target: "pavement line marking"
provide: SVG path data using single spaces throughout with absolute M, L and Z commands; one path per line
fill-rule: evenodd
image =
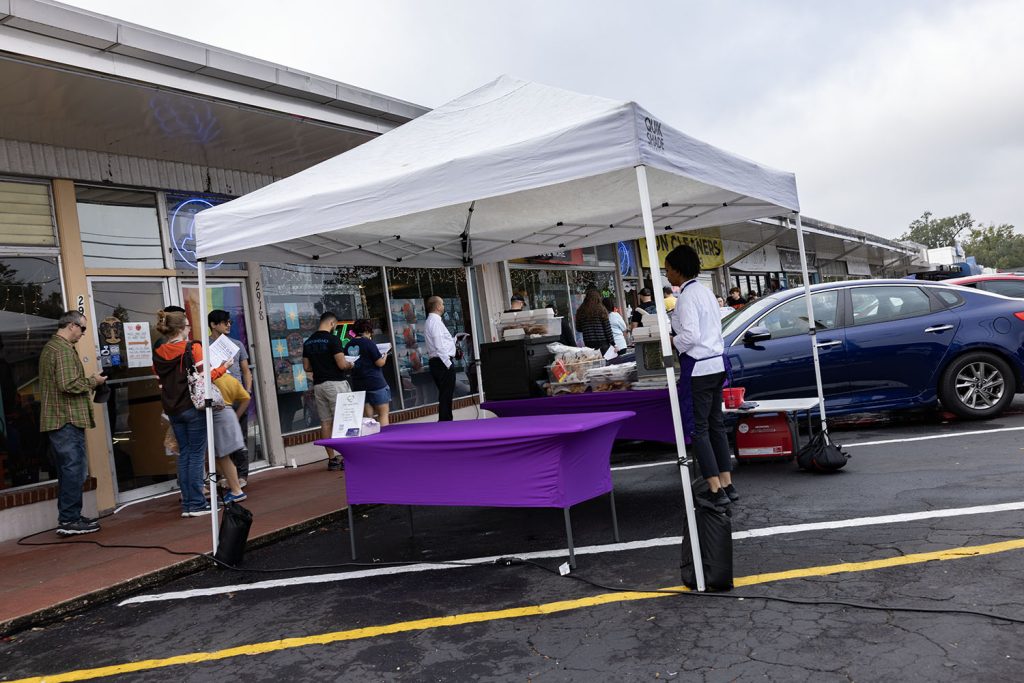
M 460 568 L 491 564 L 501 557 L 512 555 L 526 559 L 543 559 L 566 556 L 568 549 L 557 549 L 524 553 L 512 553 L 455 561 L 461 564 L 417 564 L 277 579 L 217 587 L 134 596 L 118 603 L 118 607 L 143 603 L 187 599 L 247 591 L 335 582 L 380 576 Z M 888 524 L 939 518 L 1020 510 L 1024 509 L 1024 501 L 964 508 L 942 509 L 900 514 L 770 527 L 734 532 L 732 536 L 734 540 L 819 530 Z M 682 536 L 672 536 L 621 543 L 585 546 L 575 549 L 577 555 L 619 552 L 681 544 Z
M 222 660 L 240 656 L 251 656 L 316 645 L 371 638 L 385 635 L 459 626 L 469 624 L 552 614 L 614 603 L 670 597 L 670 594 L 647 592 L 621 592 L 527 606 L 420 619 L 376 626 L 261 642 L 209 652 L 199 652 L 157 659 L 144 660 L 103 667 L 21 679 L 8 683 L 68 683 L 133 672 L 153 670 L 173 666 Z M 862 562 L 851 562 L 795 569 L 737 578 L 734 582 L 736 587 L 741 587 L 794 579 L 871 571 L 880 569 L 995 554 L 1024 548 L 1024 538 L 990 544 L 955 548 Z M 657 590 L 672 591 L 686 591 L 685 586 L 672 586 Z
M 981 430 L 915 437 L 900 438 L 850 444 L 842 444 L 844 448 L 851 448 L 899 443 L 903 443 L 928 440 L 960 437 L 981 435 L 1024 430 L 1024 427 L 1007 427 Z

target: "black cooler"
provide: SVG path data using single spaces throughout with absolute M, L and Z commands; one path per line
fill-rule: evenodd
M 521 399 L 544 396 L 540 383 L 548 380 L 546 367 L 554 361 L 553 354 L 547 350 L 547 345 L 559 341 L 559 336 L 543 336 L 480 344 L 480 360 L 484 393 L 487 400 L 504 400 Z

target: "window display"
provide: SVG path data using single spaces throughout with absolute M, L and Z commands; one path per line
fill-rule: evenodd
M 373 340 L 378 343 L 391 343 L 390 321 L 379 267 L 321 267 L 302 265 L 266 265 L 262 268 L 264 292 L 267 304 L 267 315 L 280 420 L 282 433 L 288 434 L 319 426 L 312 386 L 303 368 L 302 357 L 303 342 L 318 328 L 320 315 L 327 311 L 333 312 L 340 318 L 336 333 L 347 338 L 353 335 L 349 328 L 356 319 L 369 318 L 374 326 Z M 383 371 L 393 395 L 397 397 L 394 362 L 390 358 Z
M 391 318 L 395 333 L 395 353 L 401 386 L 402 408 L 409 408 L 438 402 L 437 390 L 429 371 L 423 335 L 426 321 L 426 301 L 431 296 L 441 296 L 445 303 L 444 323 L 453 335 L 468 331 L 469 310 L 464 269 L 430 269 L 388 268 L 387 272 L 391 293 Z M 455 361 L 456 373 L 455 397 L 470 395 L 475 384 L 475 376 L 471 382 L 468 371 L 471 366 L 472 343 L 464 338 L 456 342 L 462 350 L 462 358 Z
M 7 257 L 0 255 L 0 488 L 16 487 L 55 479 L 55 473 L 47 456 L 47 446 L 44 436 L 39 431 L 40 393 L 38 383 L 38 364 L 41 350 L 55 331 L 57 321 L 64 309 L 57 257 Z

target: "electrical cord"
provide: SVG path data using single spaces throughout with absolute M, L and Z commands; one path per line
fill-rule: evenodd
M 975 616 L 1020 624 L 1024 624 L 1024 619 L 1000 614 L 967 609 L 918 606 L 891 606 L 860 603 L 838 600 L 804 599 L 758 594 L 746 594 L 738 595 L 722 593 L 681 590 L 651 589 L 635 587 L 617 587 L 605 585 L 576 574 L 571 573 L 564 576 L 599 589 L 616 592 L 634 592 L 679 595 L 703 598 L 722 599 L 735 601 L 750 600 L 776 601 L 790 604 L 814 606 L 826 605 L 847 607 L 855 609 L 890 612 L 930 613 L 939 614 L 958 614 Z M 495 563 L 505 566 L 521 564 L 533 566 L 560 577 L 560 572 L 535 561 L 516 557 L 499 558 Z
M 730 600 L 734 601 L 751 600 L 762 600 L 809 606 L 838 606 L 870 611 L 969 615 L 1024 625 L 1024 619 L 1005 615 L 966 609 L 917 606 L 878 605 L 838 600 L 803 599 L 759 594 L 745 594 L 741 595 L 687 590 L 672 590 L 625 586 L 609 586 L 574 573 L 568 573 L 565 577 L 605 591 L 620 592 L 635 592 Z M 427 564 L 475 567 L 488 566 L 481 563 L 450 561 L 409 561 L 368 563 L 350 562 L 320 565 L 309 565 L 281 568 L 253 568 L 237 567 L 224 562 L 211 554 L 192 551 L 176 551 L 160 545 L 108 544 L 88 539 L 26 543 L 28 539 L 55 530 L 50 529 L 25 536 L 17 541 L 17 545 L 30 547 L 75 544 L 89 544 L 108 549 L 156 549 L 178 556 L 205 557 L 221 568 L 241 573 L 270 574 L 350 568 L 362 568 L 408 566 Z M 494 560 L 493 565 L 504 566 L 528 565 L 562 578 L 562 573 L 533 560 L 517 557 L 502 557 Z

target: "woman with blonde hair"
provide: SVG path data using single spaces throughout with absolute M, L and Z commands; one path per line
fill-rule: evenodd
M 201 368 L 203 363 L 202 346 L 190 339 L 190 325 L 184 312 L 159 311 L 157 329 L 167 340 L 154 350 L 154 370 L 160 381 L 162 406 L 169 419 L 179 447 L 177 471 L 182 503 L 182 517 L 196 517 L 211 513 L 211 506 L 203 494 L 204 458 L 206 447 L 206 423 L 203 413 L 193 406 L 188 383 L 188 354 L 195 366 Z M 216 379 L 225 373 L 231 361 L 227 361 L 211 371 L 211 378 Z

